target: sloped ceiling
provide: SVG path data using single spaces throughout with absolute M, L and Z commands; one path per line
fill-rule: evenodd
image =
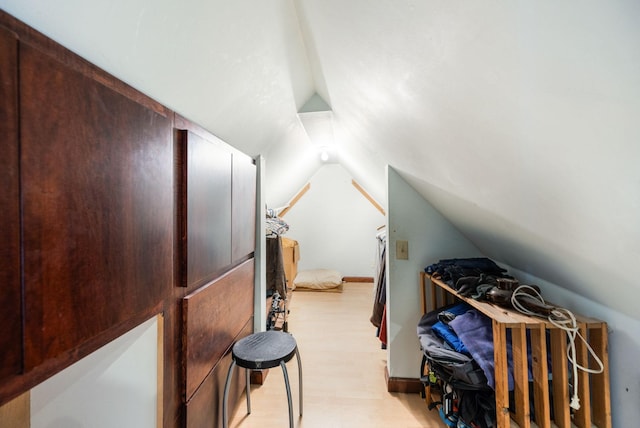
M 280 0 L 265 1 L 77 0 L 0 0 L 0 7 L 123 80 L 180 113 L 196 121 L 232 145 L 248 153 L 266 157 L 267 202 L 274 207 L 286 203 L 321 165 L 295 113 L 317 91 L 332 107 L 340 162 L 380 203 L 385 201 L 384 165 L 389 164 L 491 258 L 567 288 L 638 319 L 640 315 L 633 298 L 640 292 L 640 123 L 640 3 L 634 0 L 542 2 L 522 1 L 456 1 Z

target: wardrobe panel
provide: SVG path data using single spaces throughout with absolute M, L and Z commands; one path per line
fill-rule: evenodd
M 232 196 L 232 260 L 238 260 L 254 252 L 255 248 L 256 192 L 256 166 L 253 159 L 245 155 L 237 154 L 233 154 Z
M 185 405 L 185 419 L 184 426 L 188 428 L 211 427 L 222 427 L 222 412 L 224 387 L 229 367 L 231 363 L 231 354 L 227 353 L 209 373 L 190 399 Z M 245 370 L 236 366 L 230 388 L 228 400 L 229 415 L 233 415 L 240 401 L 244 401 L 245 374 Z M 245 326 L 237 338 L 238 340 L 252 333 L 252 319 Z
M 170 119 L 70 68 L 28 45 L 21 45 L 20 73 L 21 157 L 23 200 L 25 320 L 25 366 L 27 370 L 64 353 L 77 353 L 77 347 L 94 337 L 160 304 L 172 285 L 174 212 L 172 128 Z
M 203 285 L 219 276 L 231 263 L 231 179 L 232 173 L 231 152 L 214 138 L 207 138 L 190 131 L 180 131 L 179 135 L 183 145 L 182 152 L 186 160 L 180 162 L 183 169 L 181 176 L 184 181 L 179 187 L 186 195 L 182 200 L 186 208 L 186 213 L 182 207 L 181 235 L 187 240 L 182 242 L 183 260 L 182 266 L 187 272 L 182 284 L 190 287 Z
M 18 106 L 18 42 L 16 36 L 0 26 L 0 133 L 2 152 L 0 159 L 0 240 L 0 282 L 2 288 L 0 295 L 0 307 L 2 311 L 2 321 L 0 325 L 0 384 L 4 378 L 21 373 L 22 363 L 22 323 L 20 265 L 19 161 Z
M 254 260 L 250 259 L 213 282 L 202 287 L 184 298 L 183 303 L 183 326 L 184 344 L 183 355 L 185 359 L 184 367 L 185 377 L 185 401 L 189 400 L 208 374 L 230 348 L 243 328 L 252 317 L 253 310 L 254 290 L 253 282 L 254 274 Z

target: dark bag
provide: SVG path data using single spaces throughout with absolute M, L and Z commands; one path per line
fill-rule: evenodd
M 418 323 L 417 331 L 423 352 L 421 367 L 421 381 L 426 385 L 439 388 L 442 392 L 440 401 L 430 405 L 430 409 L 437 408 L 443 421 L 450 426 L 475 426 L 483 428 L 493 428 L 495 424 L 495 398 L 494 391 L 488 386 L 485 374 L 472 357 L 454 350 L 440 337 L 434 333 L 432 327 L 438 320 L 441 313 L 450 311 L 454 305 L 450 305 L 430 312 L 424 315 Z M 423 376 L 426 368 L 429 375 Z

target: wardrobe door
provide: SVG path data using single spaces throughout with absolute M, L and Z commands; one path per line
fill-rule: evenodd
M 73 360 L 78 353 L 78 347 L 90 340 L 95 345 L 135 317 L 160 309 L 164 295 L 171 290 L 173 273 L 173 151 L 171 122 L 169 118 L 140 104 L 29 46 L 21 45 L 20 62 L 21 167 L 23 200 L 25 320 L 25 366 L 28 370 L 63 354 Z
M 0 157 L 0 281 L 2 288 L 0 295 L 0 309 L 2 313 L 2 321 L 0 325 L 0 382 L 10 376 L 20 373 L 22 365 L 22 323 L 20 271 L 19 166 L 18 113 L 18 41 L 12 33 L 0 26 L 0 134 L 2 153 Z
M 182 239 L 182 263 L 183 273 L 182 284 L 190 287 L 201 286 L 217 278 L 231 263 L 231 173 L 232 169 L 231 152 L 213 137 L 199 135 L 190 131 L 178 131 L 179 142 L 181 149 L 182 182 L 179 188 L 183 194 L 180 224 Z
M 194 393 L 211 371 L 230 348 L 247 325 L 252 327 L 254 291 L 253 283 L 254 273 L 254 259 L 249 259 L 237 267 L 210 283 L 183 298 L 183 348 L 185 383 L 185 401 L 189 401 Z
M 245 155 L 237 154 L 233 154 L 232 194 L 232 259 L 236 261 L 254 252 L 255 248 L 256 196 L 256 167 L 253 159 Z

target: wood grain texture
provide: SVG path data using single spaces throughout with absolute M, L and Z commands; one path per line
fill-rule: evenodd
M 547 340 L 545 326 L 541 325 L 530 329 L 532 362 L 534 403 L 535 419 L 539 428 L 551 428 L 551 418 L 549 388 Z
M 20 51 L 21 160 L 23 197 L 25 316 L 25 368 L 29 370 L 80 345 L 85 341 L 161 302 L 172 282 L 173 232 L 173 164 L 170 120 L 75 71 L 26 44 Z
M 213 426 L 218 427 L 222 426 L 222 402 L 226 378 L 231 361 L 230 350 L 216 365 L 208 374 L 200 386 L 188 402 L 184 404 L 185 424 L 185 428 L 192 428 L 209 427 Z M 236 366 L 229 394 L 229 398 L 228 405 L 231 413 L 232 409 L 237 408 L 245 386 L 245 371 Z M 252 320 L 249 320 L 235 340 L 239 340 L 252 332 Z
M 497 426 L 502 428 L 509 426 L 510 415 L 509 414 L 509 396 L 507 371 L 508 367 L 506 347 L 506 328 L 504 324 L 492 318 L 492 324 L 494 348 L 494 365 L 495 387 L 496 409 L 496 418 Z
M 554 415 L 554 421 L 558 428 L 571 428 L 569 379 L 567 359 L 567 339 L 566 334 L 563 330 L 555 329 L 550 332 L 551 338 L 551 344 L 550 348 L 551 352 L 552 381 L 552 391 Z
M 208 284 L 185 297 L 183 303 L 183 330 L 185 386 L 185 393 L 184 400 L 188 401 L 212 369 L 231 346 L 253 312 L 254 288 L 254 260 L 250 259 L 244 263 L 213 282 Z
M 185 248 L 186 266 L 186 286 L 197 287 L 207 283 L 219 276 L 231 262 L 232 191 L 231 187 L 232 173 L 231 153 L 217 140 L 188 131 L 186 136 L 185 163 L 186 173 L 181 175 L 187 179 L 183 186 L 186 192 L 186 217 L 180 222 L 184 228 L 182 232 L 186 238 Z
M 609 369 L 608 344 L 608 333 L 606 324 L 603 324 L 599 327 L 595 327 L 589 330 L 588 340 L 596 354 L 603 364 L 603 372 L 599 374 L 595 374 L 591 376 L 591 388 L 593 412 L 593 422 L 600 428 L 611 428 L 612 425 L 611 418 L 610 376 Z M 597 367 L 592 359 L 590 363 Z
M 182 299 L 186 293 L 186 289 L 182 287 L 172 287 L 172 295 L 165 300 L 163 313 L 164 317 L 164 338 L 163 350 L 164 354 L 163 377 L 164 390 L 163 399 L 164 403 L 163 414 L 163 427 L 181 427 L 183 416 L 182 412 L 183 408 L 182 392 L 183 386 L 182 365 Z
M 176 222 L 175 251 L 175 275 L 176 285 L 182 287 L 187 287 L 187 268 L 188 264 L 187 243 L 187 208 L 188 204 L 187 191 L 187 151 L 188 131 L 185 129 L 174 129 L 174 141 L 175 179 Z M 185 120 L 181 120 L 185 122 L 183 126 L 188 126 Z M 177 126 L 174 120 L 174 126 Z
M 580 407 L 574 414 L 573 423 L 580 428 L 590 428 L 592 420 L 591 395 L 589 385 L 589 373 L 578 369 L 578 394 L 580 401 Z M 585 343 L 581 340 L 575 341 L 577 363 L 584 368 L 589 366 L 589 353 Z M 588 338 L 586 323 L 580 322 L 578 324 L 579 333 L 583 338 Z
M 256 214 L 256 176 L 257 172 L 255 163 L 251 158 L 245 155 L 233 154 L 232 183 L 232 260 L 235 261 L 239 260 L 255 251 L 255 244 L 256 230 L 255 226 Z
M 531 424 L 530 417 L 530 401 L 528 371 L 528 365 L 527 338 L 525 325 L 519 327 L 515 327 L 511 330 L 512 342 L 513 375 L 514 379 L 514 389 L 513 393 L 515 406 L 513 418 L 518 424 L 520 428 L 530 428 Z
M 22 323 L 20 265 L 19 159 L 18 108 L 18 42 L 15 34 L 0 26 L 0 133 L 2 154 L 0 160 L 0 282 L 2 289 L 0 296 L 0 307 L 2 311 L 2 321 L 0 325 L 0 382 L 10 376 L 20 374 L 22 367 Z

